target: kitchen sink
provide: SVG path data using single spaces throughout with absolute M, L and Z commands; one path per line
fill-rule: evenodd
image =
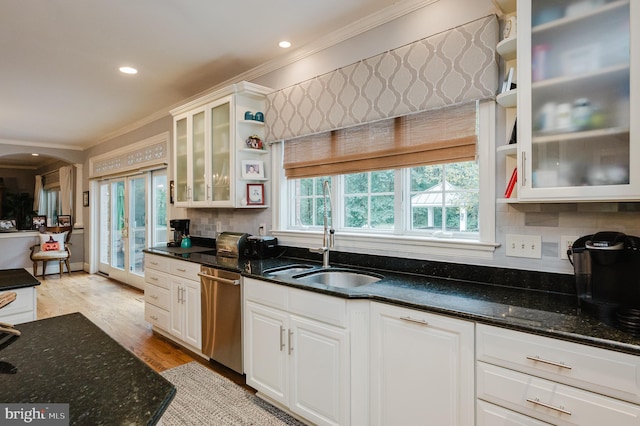
M 378 274 L 347 269 L 323 269 L 292 276 L 297 282 L 309 284 L 321 284 L 334 287 L 345 288 L 353 288 L 373 283 L 378 281 L 385 277 Z
M 295 264 L 269 269 L 262 272 L 266 275 L 276 276 L 285 275 L 291 275 L 306 271 L 314 268 L 314 266 L 302 264 Z

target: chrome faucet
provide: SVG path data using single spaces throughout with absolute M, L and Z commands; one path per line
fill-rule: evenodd
M 332 212 L 333 208 L 330 194 L 329 181 L 325 180 L 323 183 L 324 213 L 323 242 L 323 246 L 319 248 L 309 249 L 310 252 L 323 254 L 323 268 L 330 268 L 329 259 L 330 249 L 334 247 L 334 239 L 335 231 L 332 225 L 329 226 L 328 210 L 327 208 L 328 204 Z

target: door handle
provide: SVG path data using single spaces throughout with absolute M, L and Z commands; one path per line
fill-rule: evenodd
M 291 330 L 289 330 L 288 335 L 288 353 L 290 356 L 293 350 L 292 343 L 292 341 L 293 331 Z
M 198 273 L 198 276 L 225 284 L 236 285 L 240 285 L 240 280 L 238 279 L 233 280 L 214 276 L 202 273 Z
M 280 326 L 280 351 L 282 352 L 284 349 L 285 345 L 284 338 L 285 328 L 282 326 Z

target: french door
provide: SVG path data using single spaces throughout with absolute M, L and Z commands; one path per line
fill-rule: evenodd
M 144 256 L 143 249 L 151 245 L 166 243 L 166 187 L 166 170 L 113 179 L 99 182 L 99 271 L 108 275 L 113 279 L 144 289 Z

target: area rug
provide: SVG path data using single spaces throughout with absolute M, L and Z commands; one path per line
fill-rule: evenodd
M 299 426 L 304 425 L 289 415 L 245 390 L 228 379 L 210 370 L 197 362 L 191 362 L 159 373 L 177 387 L 177 393 L 162 417 L 162 424 L 167 426 L 188 425 L 196 426 L 201 425 L 211 426 L 242 425 L 270 426 L 293 425 Z

